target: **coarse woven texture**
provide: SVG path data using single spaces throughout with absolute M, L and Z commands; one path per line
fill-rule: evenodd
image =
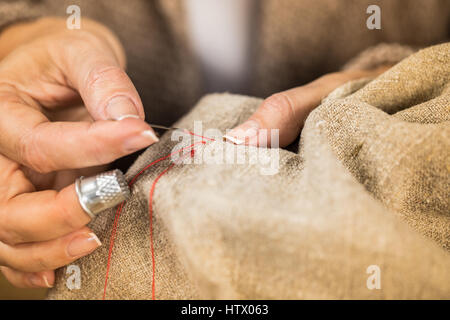
M 153 220 L 156 267 L 155 282 L 156 299 L 226 298 L 251 299 L 343 298 L 350 299 L 397 299 L 450 298 L 450 205 L 449 201 L 450 139 L 450 43 L 424 49 L 409 57 L 375 79 L 353 82 L 335 90 L 307 119 L 302 131 L 298 154 L 284 150 L 237 146 L 219 141 L 209 142 L 196 148 L 194 162 L 203 156 L 204 163 L 178 164 L 158 181 L 153 201 Z M 107 299 L 151 299 L 152 275 L 149 235 L 148 194 L 153 181 L 171 162 L 167 159 L 155 165 L 138 179 L 119 221 L 106 294 Z M 105 244 L 92 254 L 75 262 L 81 267 L 81 290 L 67 290 L 65 268 L 58 270 L 56 285 L 49 295 L 49 299 L 101 299 L 103 294 L 108 248 L 115 210 L 109 210 L 89 225 Z M 244 121 L 259 104 L 261 99 L 225 94 L 205 96 L 188 115 L 176 125 L 193 130 L 194 120 L 201 120 L 203 127 L 224 130 Z M 173 141 L 167 133 L 158 144 L 149 148 L 136 162 L 127 174 L 128 180 L 151 162 L 190 141 Z M 367 267 L 377 265 L 381 272 L 381 290 L 369 290 L 367 286 Z M 222 150 L 225 157 L 245 156 L 242 164 L 220 164 Z M 265 170 L 278 163 L 278 173 L 269 176 Z M 180 138 L 191 137 L 178 132 Z
M 325 74 L 339 70 L 345 65 L 349 68 L 363 68 L 376 67 L 384 63 L 395 64 L 413 51 L 407 47 L 422 48 L 449 40 L 449 24 L 450 0 L 411 1 L 397 0 L 376 0 L 382 12 L 382 30 L 371 30 L 366 27 L 367 7 L 374 4 L 372 0 L 259 0 L 255 3 L 255 20 L 248 67 L 248 83 L 242 87 L 239 93 L 265 98 L 277 92 L 306 84 Z M 205 79 L 190 44 L 189 28 L 186 23 L 185 0 L 26 0 L 1 0 L 0 5 L 0 30 L 16 22 L 46 16 L 59 16 L 67 18 L 66 8 L 71 5 L 79 5 L 82 19 L 89 18 L 104 24 L 116 34 L 122 43 L 127 56 L 127 73 L 140 94 L 149 122 L 165 125 L 171 125 L 187 112 L 202 95 Z M 125 171 L 134 162 L 135 154 L 118 160 L 115 164 Z M 383 42 L 383 47 L 376 47 Z
M 397 63 L 413 53 L 414 53 L 414 49 L 409 46 L 404 46 L 397 44 L 391 44 L 381 43 L 381 44 L 371 47 L 365 50 L 345 64 L 342 68 L 344 70 L 366 70 L 375 69 L 380 66 L 385 65 L 393 65 Z

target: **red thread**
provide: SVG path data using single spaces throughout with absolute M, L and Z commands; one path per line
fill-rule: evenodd
M 152 265 L 152 300 L 155 300 L 155 258 L 153 240 L 153 197 L 156 186 L 156 184 L 162 176 L 175 166 L 175 163 L 172 163 L 156 177 L 152 184 L 149 195 L 149 209 L 150 231 L 150 241 Z M 103 300 L 105 300 L 109 276 L 109 270 L 110 270 L 112 254 L 119 220 L 121 212 L 126 202 L 122 202 L 118 207 L 116 212 L 110 239 L 110 243 L 107 261 L 103 296 Z M 193 157 L 195 153 L 193 147 L 198 144 L 204 144 L 206 143 L 204 140 L 194 143 L 186 147 L 184 147 L 154 161 L 145 167 L 135 175 L 129 183 L 130 189 L 137 179 L 141 175 L 153 165 L 187 149 L 191 148 L 189 155 Z M 195 134 L 187 130 L 184 130 L 189 134 L 200 137 L 212 141 L 216 141 L 213 139 Z
M 196 134 L 186 129 L 185 128 L 184 132 L 188 133 L 193 136 L 201 137 L 202 139 L 206 139 L 210 141 L 214 141 L 216 140 L 211 138 L 205 137 L 201 135 Z
M 155 300 L 155 259 L 153 241 L 153 205 L 152 205 L 155 188 L 156 184 L 160 178 L 172 168 L 173 168 L 175 164 L 173 162 L 170 166 L 160 173 L 154 181 L 151 187 L 149 197 L 149 209 L 150 231 L 150 242 L 151 248 L 152 270 L 152 300 Z
M 109 272 L 111 260 L 112 252 L 114 244 L 115 236 L 119 217 L 125 202 L 122 202 L 118 207 L 117 211 L 116 212 L 111 235 L 110 242 L 109 250 L 108 254 L 106 270 L 105 282 L 103 296 L 103 300 L 105 300 L 106 296 L 106 292 L 109 276 Z

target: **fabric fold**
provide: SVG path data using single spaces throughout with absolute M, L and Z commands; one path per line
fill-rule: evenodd
M 307 119 L 301 134 L 298 154 L 282 149 L 270 150 L 229 144 L 218 139 L 197 145 L 189 163 L 177 164 L 157 182 L 153 199 L 153 242 L 155 257 L 155 275 L 152 271 L 148 195 L 155 178 L 172 163 L 170 159 L 159 162 L 142 174 L 133 187 L 131 200 L 126 204 L 118 222 L 106 293 L 106 299 L 151 299 L 151 285 L 155 285 L 156 299 L 226 298 L 241 299 L 450 299 L 450 221 L 449 184 L 450 134 L 449 117 L 450 47 L 448 43 L 425 49 L 407 58 L 377 78 L 343 86 L 331 94 Z M 65 268 L 58 270 L 55 288 L 50 291 L 49 299 L 100 299 L 103 293 L 109 243 L 115 212 L 110 209 L 89 225 L 105 245 L 90 255 L 77 261 L 82 273 L 82 289 L 70 291 L 65 285 Z M 196 121 L 202 121 L 203 133 L 208 136 L 207 128 L 224 132 L 245 120 L 261 103 L 261 99 L 227 94 L 213 94 L 203 98 L 188 115 L 178 122 L 176 126 L 193 130 Z M 135 163 L 126 175 L 130 179 L 151 162 L 194 140 L 189 134 L 179 132 L 174 136 L 170 132 L 161 137 L 161 142 L 149 148 Z M 379 270 L 381 289 L 373 289 L 369 283 L 372 270 Z M 275 174 L 262 174 L 273 162 L 277 165 Z M 240 155 L 242 163 L 224 161 Z

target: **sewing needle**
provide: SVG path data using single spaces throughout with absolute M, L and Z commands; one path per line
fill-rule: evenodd
M 180 130 L 185 131 L 187 130 L 176 127 L 170 127 L 159 125 L 154 124 L 150 124 L 151 127 L 154 128 L 164 130 L 168 130 L 166 131 L 173 130 Z
M 170 127 L 159 125 L 154 124 L 150 124 L 151 127 L 157 129 L 169 131 L 170 130 L 180 130 L 185 132 L 189 132 L 188 130 L 176 127 Z M 227 141 L 232 143 L 236 145 L 239 145 L 244 143 L 244 141 L 232 136 L 226 135 L 224 135 L 222 139 L 224 140 L 222 141 Z

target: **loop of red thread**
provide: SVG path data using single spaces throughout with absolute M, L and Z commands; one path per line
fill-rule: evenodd
M 152 202 L 156 184 L 162 176 L 175 166 L 175 163 L 172 163 L 156 177 L 151 186 L 149 197 L 149 209 L 150 231 L 150 241 L 152 265 L 152 300 L 155 300 L 155 258 L 153 240 L 153 207 Z M 106 293 L 108 282 L 112 255 L 120 214 L 125 204 L 124 200 L 118 207 L 116 211 L 111 234 L 106 268 L 105 281 L 103 295 L 103 300 L 106 300 Z M 184 147 L 154 161 L 145 167 L 135 175 L 129 183 L 130 188 L 136 182 L 137 178 L 141 175 L 153 165 L 187 149 L 191 148 L 190 152 L 190 156 L 193 157 L 195 152 L 193 148 L 196 145 L 200 143 L 205 144 L 204 140 L 194 143 L 186 147 Z M 189 134 L 200 137 L 212 141 L 216 141 L 213 139 L 195 134 L 187 130 L 184 130 Z
M 211 138 L 205 137 L 201 135 L 196 134 L 186 129 L 184 130 L 187 134 L 188 133 L 193 136 L 202 137 L 200 138 L 205 139 L 211 141 L 215 141 L 215 139 Z

